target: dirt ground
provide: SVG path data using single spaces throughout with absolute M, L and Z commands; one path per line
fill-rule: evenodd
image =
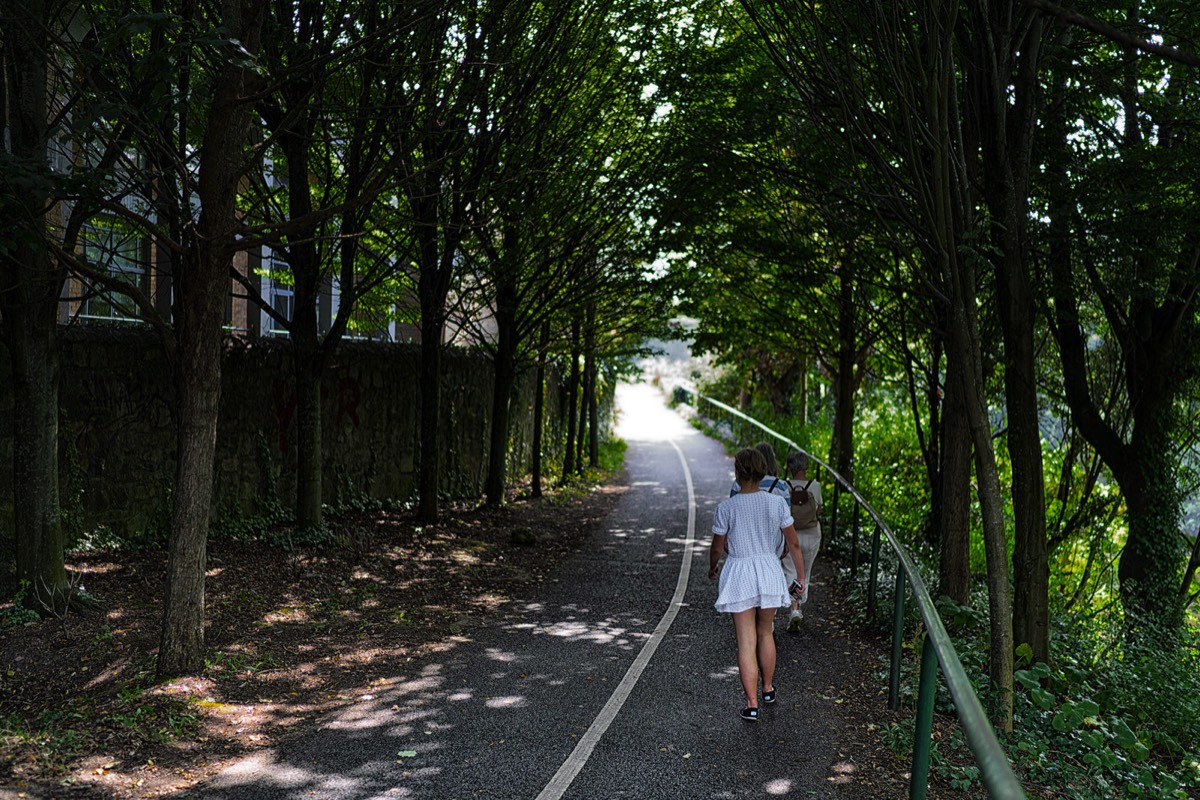
M 419 526 L 410 512 L 376 512 L 333 521 L 340 545 L 286 549 L 216 539 L 210 543 L 207 594 L 206 666 L 199 676 L 160 682 L 153 676 L 166 562 L 163 551 L 78 554 L 68 564 L 84 588 L 104 602 L 103 612 L 10 627 L 0 631 L 0 797 L 145 799 L 169 795 L 207 778 L 233 760 L 280 741 L 327 712 L 385 687 L 403 662 L 440 649 L 451 637 L 483 622 L 503 602 L 527 592 L 588 537 L 626 488 L 619 482 L 536 502 L 516 498 L 501 510 L 451 506 L 438 525 Z M 901 776 L 906 768 L 880 741 L 866 742 L 856 758 L 885 774 Z M 868 720 L 882 717 L 877 685 L 850 696 Z

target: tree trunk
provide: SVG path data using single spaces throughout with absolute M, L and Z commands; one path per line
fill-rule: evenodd
M 839 317 L 838 321 L 839 337 L 837 373 L 834 378 L 835 407 L 833 441 L 836 469 L 850 484 L 854 483 L 853 453 L 854 439 L 853 427 L 854 415 L 855 372 L 857 349 L 856 308 L 854 302 L 854 291 L 855 271 L 851 264 L 852 256 L 846 256 L 838 273 L 839 283 Z
M 1172 406 L 1177 398 L 1172 379 L 1179 320 L 1185 316 L 1190 300 L 1175 299 L 1148 313 L 1148 337 L 1125 349 L 1126 389 L 1134 414 L 1130 439 L 1126 443 L 1105 421 L 1092 402 L 1086 364 L 1086 347 L 1080 325 L 1069 265 L 1054 257 L 1056 331 L 1063 363 L 1064 383 L 1073 421 L 1112 472 L 1126 501 L 1128 533 L 1118 568 L 1121 598 L 1132 635 L 1143 629 L 1168 632 L 1177 630 L 1183 618 L 1177 590 L 1185 555 L 1178 529 L 1180 502 L 1175 463 L 1171 459 Z M 1129 343 L 1137 336 L 1126 329 L 1122 338 Z
M 1200 569 L 1200 529 L 1194 535 L 1194 539 L 1190 555 L 1187 562 L 1179 588 L 1179 600 L 1185 610 L 1191 599 L 1192 601 L 1191 587 Z
M 69 601 L 69 588 L 64 563 L 58 480 L 58 409 L 59 357 L 57 345 L 57 307 L 65 275 L 51 260 L 45 242 L 48 192 L 34 187 L 14 194 L 8 186 L 0 199 L 0 224 L 5 225 L 5 248 L 0 248 L 0 317 L 11 363 L 13 387 L 13 434 L 12 475 L 15 560 L 17 585 L 26 585 L 25 603 L 40 614 L 64 612 Z M 35 0 L 6 23 L 0 37 L 0 110 L 4 115 L 4 139 L 0 144 L 16 160 L 34 168 L 45 164 L 48 144 L 48 60 L 47 8 Z M 13 233 L 16 221 L 23 221 L 25 230 Z
M 510 404 L 515 381 L 516 343 L 516 321 L 517 287 L 507 280 L 501 280 L 497 290 L 497 304 L 495 315 L 498 328 L 498 336 L 494 364 L 494 374 L 491 424 L 489 442 L 487 475 L 485 484 L 486 504 L 493 507 L 499 506 L 503 501 L 507 480 L 506 470 L 509 448 Z
M 421 385 L 420 432 L 420 469 L 418 481 L 418 517 L 421 522 L 428 524 L 436 523 L 439 518 L 439 496 L 440 454 L 438 445 L 440 420 L 441 374 L 443 323 L 437 314 L 426 314 L 423 309 L 421 323 L 421 348 L 420 381 Z
M 750 384 L 753 378 L 745 380 L 739 388 L 737 408 L 747 414 L 751 409 L 753 398 L 753 393 Z
M 943 431 L 939 477 L 941 486 L 939 512 L 937 523 L 940 546 L 939 575 L 939 591 L 963 606 L 970 600 L 970 540 L 971 434 L 964 400 L 963 383 L 957 372 L 961 368 L 956 359 L 947 359 L 946 389 L 942 427 Z
M 956 258 L 947 254 L 946 284 L 951 288 L 947 358 L 955 360 L 974 452 L 975 469 L 983 523 L 987 573 L 990 639 L 989 644 L 989 673 L 996 696 L 992 712 L 993 724 L 1006 734 L 1012 731 L 1013 680 L 1012 604 L 1002 496 L 994 449 L 983 374 L 980 341 L 976 319 L 976 296 L 974 271 L 965 258 Z
M 806 426 L 808 419 L 808 405 L 809 371 L 810 359 L 804 353 L 800 353 L 798 357 L 800 368 L 795 389 L 795 398 L 792 403 L 794 415 L 800 422 L 801 426 Z
M 591 387 L 589 393 L 589 465 L 594 468 L 598 468 L 600 464 L 599 457 L 599 406 L 597 394 L 597 372 L 594 366 L 590 383 Z
M 910 387 L 910 400 L 921 446 L 927 482 L 930 488 L 930 506 L 923 534 L 926 542 L 936 548 L 941 549 L 946 486 L 943 479 L 944 470 L 943 455 L 947 435 L 944 414 L 944 387 L 949 381 L 943 379 L 943 336 L 935 332 L 930 341 L 929 367 L 926 371 L 925 401 L 928 415 L 927 432 L 922 436 L 920 421 L 921 415 L 920 396 L 911 361 L 907 369 Z M 944 319 L 936 323 L 937 330 L 945 331 Z
M 287 259 L 294 279 L 292 316 L 288 328 L 291 342 L 296 400 L 296 448 L 297 468 L 294 504 L 295 526 L 301 530 L 318 529 L 323 523 L 323 455 L 321 381 L 324 370 L 318 316 L 321 275 L 320 257 L 315 240 L 318 233 L 318 225 L 306 223 L 302 232 L 287 248 Z M 292 120 L 292 128 L 281 124 L 280 144 L 287 156 L 288 184 L 288 212 L 295 219 L 303 219 L 314 211 L 308 167 L 312 141 L 306 121 Z
M 1180 504 L 1175 465 L 1171 458 L 1172 411 L 1180 383 L 1175 377 L 1179 361 L 1193 357 L 1181 338 L 1200 289 L 1195 281 L 1176 280 L 1168 298 L 1135 300 L 1128 312 L 1107 317 L 1123 356 L 1125 395 L 1134 415 L 1128 441 L 1109 424 L 1094 399 L 1088 366 L 1089 353 L 1079 315 L 1079 284 L 1073 271 L 1072 232 L 1074 201 L 1065 167 L 1055 166 L 1051 175 L 1056 190 L 1052 194 L 1049 259 L 1054 315 L 1054 334 L 1059 346 L 1065 394 L 1075 426 L 1111 471 L 1126 502 L 1128 534 L 1118 568 L 1120 595 L 1130 635 L 1136 635 L 1141 629 L 1174 632 L 1183 621 L 1177 588 L 1185 555 L 1178 532 Z M 1180 253 L 1180 275 L 1193 275 L 1200 260 L 1200 242 L 1184 237 L 1185 252 Z M 1070 123 L 1058 112 L 1052 118 L 1055 145 L 1065 154 Z M 1060 157 L 1049 162 L 1056 165 L 1066 161 Z
M 794 395 L 802 371 L 797 360 L 793 358 L 780 359 L 765 351 L 760 358 L 758 371 L 760 388 L 764 390 L 771 405 L 773 413 L 779 418 L 791 415 Z
M 973 25 L 972 58 L 968 61 L 977 91 L 983 196 L 997 225 L 992 226 L 992 254 L 1005 358 L 1004 384 L 1008 421 L 1007 443 L 1012 469 L 1014 620 L 1015 642 L 1030 644 L 1035 661 L 1049 661 L 1049 572 L 1047 552 L 1043 466 L 1036 378 L 1034 334 L 1037 304 L 1031 281 L 1026 242 L 1031 153 L 1039 105 L 1039 66 L 1043 21 L 1038 14 L 1014 38 L 1012 3 L 971 3 Z
M 542 497 L 542 454 L 545 407 L 545 392 L 546 360 L 550 334 L 549 321 L 542 326 L 537 362 L 533 421 L 531 479 L 531 495 L 535 498 Z
M 175 382 L 178 411 L 176 445 L 178 451 L 168 552 L 168 578 L 157 668 L 160 678 L 197 673 L 203 668 L 206 542 L 209 527 L 220 389 L 223 310 L 228 270 L 228 259 L 209 251 L 179 284 L 187 288 L 182 299 L 183 319 L 179 327 Z
M 235 243 L 236 202 L 241 179 L 251 106 L 245 99 L 245 82 L 252 68 L 228 61 L 216 79 L 199 156 L 199 180 L 197 189 L 200 211 L 185 274 L 176 276 L 178 316 L 176 320 L 177 345 L 173 370 L 177 409 L 177 462 L 168 553 L 168 577 L 157 671 L 163 677 L 197 673 L 203 668 L 206 541 L 210 517 L 220 391 L 224 306 Z M 255 0 L 227 0 L 222 5 L 221 21 L 248 53 L 258 50 L 263 7 Z
M 586 395 L 587 402 L 589 435 L 588 439 L 589 465 L 594 468 L 599 467 L 599 421 L 597 391 L 599 370 L 596 349 L 595 314 L 590 308 L 586 341 L 586 346 L 588 354 L 587 362 Z
M 1023 259 L 1005 257 L 1005 269 L 998 273 L 1001 316 L 1006 355 L 1005 382 L 1008 417 L 1007 445 L 1012 467 L 1012 502 L 1014 517 L 1014 546 L 1012 560 L 1014 588 L 1014 634 L 1016 643 L 1030 645 L 1035 662 L 1049 662 L 1049 572 L 1045 512 L 1045 492 L 1035 368 L 1034 321 L 1035 302 L 1026 277 Z M 1018 247 L 1014 241 L 1006 246 Z
M 1178 529 L 1181 505 L 1175 466 L 1171 461 L 1170 408 L 1165 408 L 1139 426 L 1135 422 L 1134 439 L 1127 451 L 1131 463 L 1125 472 L 1141 476 L 1120 484 L 1126 499 L 1128 532 L 1118 568 L 1121 600 L 1127 615 L 1136 620 L 1131 630 L 1163 633 L 1171 637 L 1182 624 L 1182 605 L 1177 592 L 1186 555 Z
M 585 347 L 583 353 L 584 362 L 581 377 L 581 391 L 578 404 L 577 449 L 575 460 L 576 472 L 582 476 L 585 468 L 585 451 L 589 433 L 588 417 L 588 410 L 591 399 L 591 375 L 593 367 L 591 351 Z
M 854 434 L 853 430 L 854 410 L 854 375 L 853 360 L 846 369 L 839 368 L 835 381 L 835 417 L 834 428 L 836 463 L 839 473 L 850 482 L 854 482 L 853 452 Z
M 293 341 L 293 365 L 297 397 L 296 420 L 296 446 L 297 466 L 295 508 L 295 524 L 298 529 L 307 530 L 321 527 L 323 523 L 323 447 L 321 381 L 323 371 L 320 357 L 311 351 L 311 345 L 305 346 Z
M 64 561 L 64 534 L 60 517 L 58 456 L 58 402 L 59 368 L 55 313 L 57 304 L 55 295 L 25 308 L 15 308 L 5 303 L 4 313 L 6 340 L 11 358 L 14 413 L 13 420 L 13 514 L 18 585 L 26 587 L 25 604 L 39 614 L 62 615 L 71 601 Z M 48 275 L 48 271 L 38 270 L 35 274 Z
M 565 482 L 575 471 L 577 421 L 576 408 L 579 391 L 580 326 L 578 320 L 574 319 L 571 326 L 570 360 L 565 408 L 565 413 L 567 426 L 562 478 Z
M 934 78 L 926 83 L 925 97 L 928 119 L 938 138 L 929 172 L 932 260 L 941 279 L 939 283 L 947 299 L 946 322 L 947 396 L 958 393 L 973 453 L 986 561 L 989 632 L 988 670 L 994 699 L 991 709 L 992 725 L 1006 734 L 1013 730 L 1013 675 L 1012 600 L 1004 508 L 992 434 L 978 322 L 978 294 L 974 255 L 962 252 L 976 223 L 978 177 L 975 173 L 979 132 L 970 126 L 980 122 L 957 107 L 957 80 L 953 63 L 954 39 L 959 7 L 951 2 L 939 3 L 930 22 L 939 26 L 934 50 L 947 57 L 939 60 Z M 957 482 L 963 470 L 950 479 Z M 947 509 L 955 501 L 947 497 Z

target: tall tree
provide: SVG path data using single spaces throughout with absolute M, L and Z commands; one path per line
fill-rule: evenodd
M 548 351 L 550 344 L 550 320 L 543 321 L 539 337 L 536 356 L 535 393 L 533 416 L 533 431 L 531 445 L 531 486 L 530 493 L 533 498 L 541 498 L 543 493 L 543 484 L 542 480 L 544 464 L 545 419 L 547 364 Z
M 121 201 L 130 191 L 125 161 L 132 125 L 110 114 L 103 96 L 92 91 L 93 67 L 104 62 L 106 47 L 94 30 L 94 17 L 83 16 L 75 3 L 38 2 L 3 6 L 6 24 L 0 32 L 0 117 L 5 125 L 5 148 L 0 155 L 0 205 L 7 230 L 0 251 L 0 328 L 12 362 L 15 403 L 13 420 L 16 578 L 28 587 L 24 600 L 38 612 L 57 614 L 74 605 L 93 607 L 94 599 L 72 590 L 63 563 L 64 536 L 59 501 L 59 373 L 58 326 L 68 273 L 88 250 L 107 280 L 123 285 L 124 280 L 110 271 L 115 255 L 105 240 L 124 250 L 131 238 L 128 230 L 114 231 L 111 226 L 118 215 L 106 214 L 109 236 L 95 235 L 95 217 L 104 209 L 125 210 Z M 144 73 L 133 80 L 134 86 L 145 89 Z
M 1177 459 L 1172 456 L 1181 426 L 1177 405 L 1197 378 L 1199 347 L 1196 292 L 1200 289 L 1200 247 L 1194 170 L 1184 166 L 1195 162 L 1199 143 L 1189 119 L 1196 100 L 1195 58 L 1175 48 L 1195 37 L 1195 21 L 1170 3 L 1137 3 L 1104 19 L 1074 15 L 1069 20 L 1078 25 L 1055 62 L 1053 112 L 1046 130 L 1054 156 L 1045 190 L 1050 218 L 1046 226 L 1054 334 L 1059 346 L 1065 392 L 1074 423 L 1110 470 L 1125 498 L 1128 533 L 1118 569 L 1121 598 L 1131 633 L 1176 630 L 1182 618 L 1180 591 L 1186 552 L 1181 532 Z M 1120 377 L 1121 403 L 1107 409 L 1100 399 L 1110 370 Z
M 404 91 L 393 113 L 405 124 L 397 125 L 393 142 L 395 187 L 407 221 L 401 261 L 416 290 L 420 310 L 421 390 L 418 517 L 427 522 L 436 522 L 439 516 L 441 388 L 443 348 L 452 295 L 464 276 L 462 245 L 478 221 L 480 191 L 494 178 L 500 137 L 504 132 L 492 118 L 488 76 L 511 58 L 534 6 L 514 0 L 436 2 L 424 0 L 420 4 L 412 43 L 396 56 Z
M 54 107 L 68 98 L 55 95 L 66 87 L 56 76 L 66 53 L 60 41 L 69 18 L 58 4 L 41 0 L 19 3 L 4 1 L 0 13 L 0 121 L 5 133 L 0 159 L 0 216 L 5 230 L 0 247 L 0 321 L 11 364 L 14 402 L 12 472 L 13 477 L 16 578 L 26 588 L 25 601 L 38 612 L 60 613 L 68 607 L 69 589 L 63 557 L 63 537 L 58 494 L 58 405 L 59 363 L 57 331 L 59 300 L 68 271 L 52 257 L 47 238 L 54 235 L 47 218 L 54 212 L 54 180 L 48 161 L 55 127 L 62 122 L 61 110 Z
M 168 575 L 157 668 L 165 676 L 196 672 L 203 666 L 206 553 L 210 519 L 226 303 L 234 254 L 243 246 L 237 202 L 251 154 L 249 79 L 253 75 L 264 9 L 261 0 L 225 0 L 217 6 L 169 12 L 155 2 L 116 13 L 99 6 L 86 21 L 89 41 L 97 44 L 76 74 L 92 104 L 75 126 L 81 161 L 106 167 L 101 207 L 153 251 L 152 291 L 114 275 L 73 246 L 69 236 L 53 244 L 57 256 L 88 284 L 123 295 L 160 334 L 172 372 L 176 452 L 168 552 Z
M 565 390 L 565 401 L 562 407 L 562 412 L 565 416 L 566 426 L 564 454 L 561 481 L 566 482 L 579 470 L 577 462 L 578 438 L 581 434 L 577 427 L 580 393 L 580 361 L 582 348 L 581 339 L 582 321 L 582 309 L 574 309 L 570 321 L 570 334 L 567 355 L 567 384 Z
M 203 124 L 196 164 L 195 196 L 200 210 L 194 226 L 189 226 L 180 257 L 181 272 L 173 277 L 176 297 L 172 364 L 177 406 L 177 458 L 168 553 L 168 578 L 157 666 L 159 675 L 169 676 L 194 673 L 203 667 L 204 643 L 205 572 L 220 391 L 224 314 L 233 257 L 239 248 L 237 200 L 247 167 L 252 115 L 247 89 L 254 71 L 265 7 L 262 0 L 222 0 L 213 18 L 188 20 L 218 40 L 202 52 L 211 70 L 207 97 L 202 104 Z
M 330 0 L 326 2 L 283 2 L 270 4 L 257 108 L 265 124 L 263 169 L 253 173 L 243 205 L 247 227 L 269 244 L 271 268 L 258 275 L 234 272 L 244 291 L 290 337 L 297 402 L 297 481 L 295 503 L 295 525 L 306 528 L 322 525 L 322 466 L 321 379 L 345 332 L 352 326 L 359 301 L 392 275 L 392 252 L 370 233 L 374 225 L 373 202 L 383 189 L 389 167 L 387 146 L 396 120 L 388 115 L 398 88 L 386 66 L 415 26 L 415 18 L 400 13 L 388 15 L 376 0 Z M 291 309 L 276 309 L 260 289 L 263 280 L 288 282 L 292 291 Z M 323 327 L 320 317 L 322 302 L 329 304 L 335 289 L 337 306 Z
M 1035 347 L 1037 296 L 1028 241 L 1030 183 L 1035 165 L 1034 145 L 1040 111 L 1042 46 L 1045 26 L 1042 12 L 1030 9 L 1022 2 L 981 2 L 970 0 L 960 26 L 966 88 L 968 137 L 977 142 L 983 197 L 989 212 L 991 257 L 1004 350 L 1005 407 L 1008 419 L 1007 448 L 1012 467 L 1014 627 L 1015 642 L 1029 644 L 1037 661 L 1049 662 L 1049 571 L 1047 556 L 1044 482 Z
M 823 110 L 821 122 L 849 148 L 848 165 L 866 164 L 853 172 L 890 187 L 875 198 L 888 212 L 885 224 L 903 226 L 904 238 L 912 237 L 937 280 L 934 287 L 946 305 L 948 374 L 957 374 L 971 437 L 984 532 L 990 624 L 989 669 L 995 693 L 994 724 L 1006 731 L 1012 728 L 1012 600 L 1002 498 L 989 415 L 978 314 L 979 276 L 975 151 L 962 112 L 956 41 L 960 21 L 958 3 L 938 0 L 910 7 L 866 0 L 832 7 L 804 0 L 742 1 L 778 66 L 810 108 Z M 847 49 L 840 44 L 847 30 L 860 33 L 861 47 Z
M 117 279 L 78 254 L 63 249 L 58 252 L 82 278 L 111 292 L 122 292 L 161 336 L 172 374 L 176 453 L 168 550 L 168 574 L 157 669 L 164 676 L 192 673 L 203 667 L 205 584 L 226 305 L 234 256 L 243 245 L 237 203 L 252 151 L 250 81 L 253 76 L 264 7 L 261 0 L 225 0 L 216 7 L 187 7 L 182 14 L 169 13 L 154 3 L 119 14 L 99 13 L 88 20 L 102 49 L 80 75 L 101 111 L 91 122 L 86 139 L 102 143 L 107 151 L 128 154 L 114 169 L 116 177 L 105 207 L 152 246 L 156 292 Z M 111 119 L 123 120 L 130 133 L 122 138 Z
M 944 358 L 947 332 L 946 309 L 938 294 L 922 288 L 935 282 L 935 276 L 907 274 L 922 269 L 924 262 L 896 256 L 890 284 L 899 290 L 891 293 L 896 300 L 880 327 L 878 359 L 884 372 L 888 370 L 889 357 L 899 360 L 893 369 L 904 374 L 912 418 L 929 488 L 930 505 L 925 527 L 925 539 L 938 551 L 938 592 L 964 605 L 970 602 L 970 544 L 971 444 L 958 378 Z

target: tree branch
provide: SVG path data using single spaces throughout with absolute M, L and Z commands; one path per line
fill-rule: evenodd
M 1056 5 L 1045 0 L 1024 0 L 1028 6 L 1041 10 L 1069 24 L 1091 31 L 1120 44 L 1127 45 L 1148 53 L 1157 55 L 1167 60 L 1194 67 L 1200 67 L 1200 55 L 1189 53 L 1167 45 L 1158 44 L 1131 33 L 1126 32 L 1104 22 Z

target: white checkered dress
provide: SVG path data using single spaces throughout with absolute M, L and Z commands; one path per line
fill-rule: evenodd
M 712 529 L 713 534 L 727 535 L 728 555 L 719 578 L 718 597 L 715 606 L 718 611 L 732 613 L 754 608 L 776 608 L 789 605 L 790 601 L 784 576 L 776 551 L 781 529 L 793 523 L 789 503 L 781 496 L 761 491 L 736 495 L 718 504 L 714 513 Z

